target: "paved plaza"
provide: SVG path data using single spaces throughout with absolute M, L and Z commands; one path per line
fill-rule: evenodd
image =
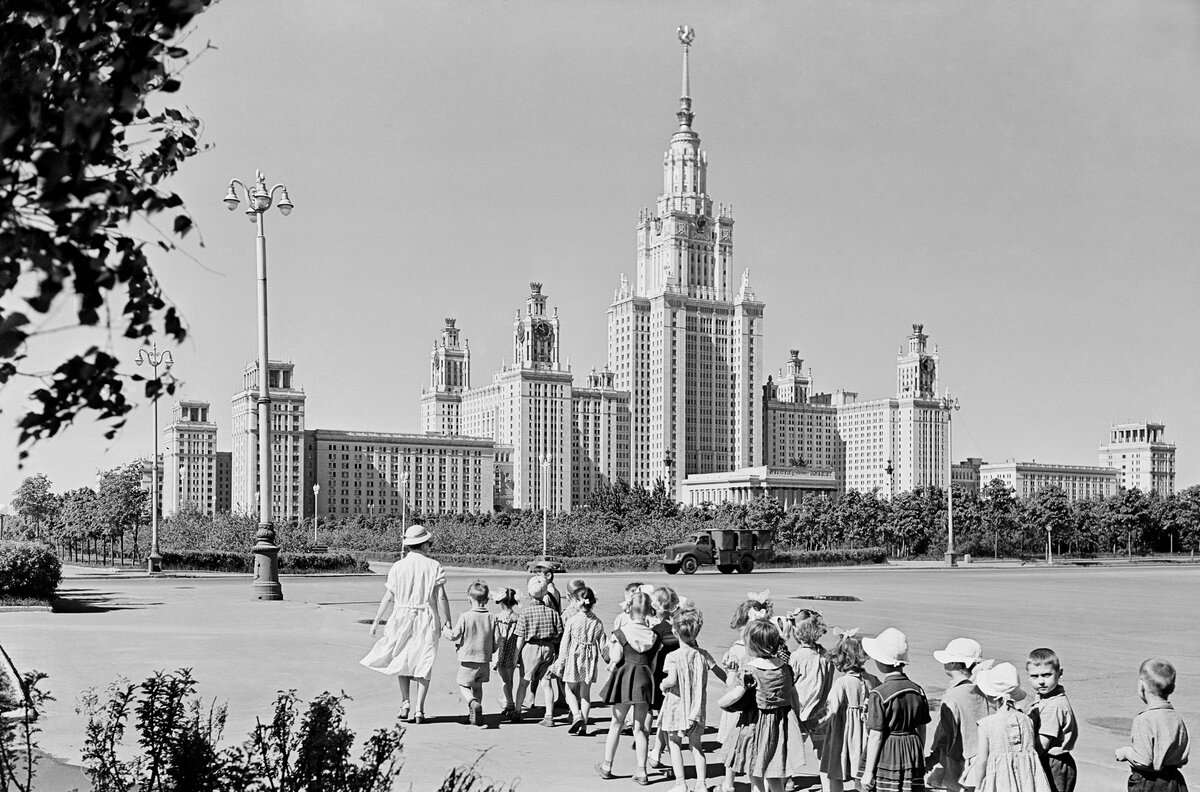
M 1124 789 L 1125 769 L 1111 760 L 1114 748 L 1127 742 L 1131 718 L 1139 710 L 1135 671 L 1145 657 L 1162 654 L 1180 669 L 1175 705 L 1195 729 L 1200 728 L 1200 632 L 1195 625 L 1200 593 L 1200 566 L 1058 567 L 978 566 L 956 569 L 902 566 L 759 572 L 746 576 L 703 573 L 688 577 L 657 573 L 584 575 L 600 597 L 596 612 L 610 625 L 626 581 L 668 583 L 701 607 L 707 620 L 700 642 L 719 657 L 735 637 L 727 622 L 734 605 L 750 590 L 770 589 L 780 610 L 805 604 L 822 609 L 830 626 L 859 627 L 868 635 L 894 624 L 910 636 L 911 676 L 936 700 L 946 679 L 930 653 L 960 634 L 978 638 L 988 656 L 1022 665 L 1027 650 L 1044 645 L 1058 650 L 1066 670 L 1063 682 L 1079 718 L 1081 730 L 1077 753 L 1080 792 Z M 192 668 L 202 696 L 229 702 L 226 738 L 241 741 L 258 717 L 268 717 L 277 690 L 294 688 L 306 700 L 325 690 L 348 692 L 348 721 L 361 735 L 392 722 L 399 704 L 395 682 L 356 663 L 374 642 L 367 629 L 383 590 L 382 576 L 283 577 L 284 603 L 251 601 L 248 576 L 70 578 L 60 592 L 75 604 L 71 612 L 0 612 L 0 637 L 20 666 L 48 672 L 50 691 L 57 697 L 43 722 L 42 747 L 54 756 L 78 763 L 85 721 L 75 710 L 81 690 L 105 687 L 118 676 L 139 681 L 158 669 Z M 536 719 L 482 730 L 462 725 L 463 708 L 454 681 L 454 647 L 442 642 L 427 708 L 430 723 L 407 728 L 402 789 L 433 790 L 449 767 L 477 761 L 483 774 L 521 789 L 619 789 L 632 786 L 633 754 L 624 738 L 613 771 L 623 778 L 605 782 L 591 774 L 600 759 L 609 710 L 595 708 L 594 736 L 580 738 L 539 726 Z M 477 576 L 493 585 L 521 586 L 524 575 L 451 569 L 448 586 L 455 615 L 465 607 L 465 588 Z M 714 703 L 723 686 L 714 679 L 710 688 L 709 723 L 714 727 L 720 715 Z M 495 714 L 499 683 L 492 682 L 484 702 Z M 853 596 L 857 601 L 812 601 L 823 596 Z

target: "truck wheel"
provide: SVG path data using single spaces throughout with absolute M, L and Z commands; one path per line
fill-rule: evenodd
M 740 574 L 748 574 L 752 572 L 754 568 L 754 559 L 750 556 L 744 556 L 739 563 L 737 568 Z
M 674 575 L 678 573 L 680 568 L 678 564 L 664 564 L 664 570 L 668 573 L 666 574 Z
M 697 560 L 691 556 L 687 556 L 681 562 L 680 567 L 685 575 L 691 575 L 695 573 L 698 567 Z
M 725 574 L 730 574 L 734 572 L 737 566 L 734 565 L 726 564 L 722 564 L 717 567 L 720 573 Z

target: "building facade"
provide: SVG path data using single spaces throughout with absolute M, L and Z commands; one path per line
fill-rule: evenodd
M 813 395 L 811 371 L 805 375 L 798 350 L 793 349 L 777 380 L 771 376 L 763 387 L 762 408 L 762 463 L 769 467 L 809 467 L 834 470 L 840 486 L 841 472 L 837 465 L 841 450 L 836 407 L 828 394 Z
M 1165 425 L 1160 423 L 1129 423 L 1109 426 L 1108 441 L 1099 447 L 1099 465 L 1120 471 L 1122 487 L 1128 489 L 1137 488 L 1146 493 L 1153 492 L 1163 496 L 1175 494 L 1175 458 L 1176 446 L 1164 440 Z
M 623 274 L 608 313 L 608 366 L 615 374 L 615 387 L 631 393 L 631 448 L 630 481 L 634 486 L 649 487 L 662 478 L 677 497 L 686 476 L 727 471 L 758 465 L 761 457 L 761 404 L 757 394 L 762 352 L 764 304 L 756 299 L 745 270 L 739 282 L 733 271 L 733 208 L 714 203 L 707 191 L 707 159 L 694 129 L 688 67 L 690 31 L 684 34 L 682 97 L 677 115 L 678 125 L 663 159 L 663 190 L 653 211 L 644 208 L 638 217 L 636 279 L 632 285 Z
M 730 472 L 691 475 L 683 483 L 683 504 L 691 506 L 718 505 L 724 503 L 746 503 L 756 498 L 769 497 L 776 499 L 784 508 L 796 506 L 808 497 L 832 495 L 838 491 L 838 485 L 832 469 L 821 470 L 786 467 L 759 466 Z
M 959 462 L 952 463 L 951 475 L 952 485 L 956 492 L 969 492 L 978 495 L 982 486 L 988 483 L 982 480 L 981 469 L 986 462 L 981 458 L 971 457 Z
M 230 513 L 232 506 L 232 453 L 228 451 L 216 451 L 215 458 L 216 512 L 221 513 Z
M 271 494 L 273 520 L 299 519 L 302 515 L 305 494 L 303 490 L 304 470 L 305 392 L 294 384 L 294 363 L 270 361 L 268 365 L 268 389 L 270 404 L 272 455 Z M 246 366 L 243 372 L 243 388 L 232 399 L 231 509 L 239 513 L 259 514 L 258 424 L 257 410 L 259 363 L 255 361 Z
M 316 429 L 304 432 L 306 466 L 304 516 L 374 514 L 401 515 L 406 508 L 409 513 L 456 513 L 491 512 L 493 505 L 495 451 L 491 440 L 423 434 L 398 434 Z
M 612 485 L 618 479 L 629 481 L 630 471 L 630 393 L 615 388 L 615 374 L 607 370 L 598 372 L 593 369 L 586 379 L 586 386 L 572 388 L 571 478 L 572 506 L 580 506 L 598 487 Z
M 163 500 L 164 513 L 173 514 L 186 506 L 211 516 L 219 512 L 216 451 L 218 427 L 210 418 L 210 402 L 181 400 L 173 404 L 171 422 L 162 430 L 164 445 L 164 471 Z
M 985 485 L 998 478 L 1011 489 L 1017 498 L 1029 498 L 1040 490 L 1052 486 L 1060 487 L 1071 501 L 1108 497 L 1116 493 L 1120 486 L 1120 471 L 1108 467 L 1063 465 L 1032 462 L 1019 462 L 1011 460 L 1003 463 L 986 463 L 980 466 L 980 479 Z

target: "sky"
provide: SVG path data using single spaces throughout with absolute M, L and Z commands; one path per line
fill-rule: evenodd
M 1187 351 L 1200 331 L 1200 221 L 1200 4 L 1178 0 L 811 2 L 355 2 L 221 2 L 199 18 L 185 45 L 203 53 L 183 74 L 178 100 L 203 119 L 210 151 L 187 162 L 173 184 L 200 227 L 182 255 L 152 254 L 167 295 L 188 321 L 191 336 L 172 351 L 183 398 L 211 401 L 221 448 L 230 448 L 230 400 L 256 350 L 254 229 L 220 203 L 230 179 L 252 180 L 256 167 L 289 188 L 295 211 L 267 215 L 271 358 L 291 360 L 307 397 L 307 428 L 419 432 L 419 398 L 444 317 L 456 317 L 472 349 L 474 384 L 484 384 L 510 355 L 510 323 L 533 281 L 540 281 L 563 322 L 562 347 L 578 377 L 606 362 L 606 311 L 623 272 L 634 276 L 636 218 L 661 192 L 663 153 L 676 126 L 681 55 L 675 28 L 686 23 L 697 30 L 690 58 L 695 127 L 708 154 L 710 196 L 735 207 L 735 264 L 766 303 L 765 353 L 771 373 L 798 347 L 820 390 L 846 389 L 872 399 L 893 394 L 895 354 L 914 323 L 922 323 L 941 356 L 941 383 L 962 401 L 954 420 L 954 456 L 1093 465 L 1110 423 L 1161 421 L 1177 451 L 1178 487 L 1200 482 L 1197 357 Z M 87 415 L 17 468 L 15 425 L 33 381 L 21 378 L 0 396 L 0 501 L 29 473 L 45 472 L 58 490 L 94 484 L 96 472 L 151 453 L 155 423 L 149 404 L 140 406 L 114 441 Z M 26 368 L 48 370 L 66 351 L 99 342 L 132 365 L 138 349 L 101 329 L 77 329 L 38 338 Z M 68 300 L 38 328 L 69 327 L 74 306 Z

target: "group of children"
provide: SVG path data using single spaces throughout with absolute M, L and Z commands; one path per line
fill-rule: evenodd
M 670 588 L 631 583 L 609 634 L 593 611 L 596 594 L 580 580 L 571 581 L 564 601 L 554 584 L 552 570 L 540 569 L 529 579 L 527 603 L 517 612 L 517 594 L 510 588 L 495 593 L 499 616 L 487 612 L 488 586 L 478 580 L 467 591 L 474 606 L 442 633 L 458 645 L 460 686 L 470 722 L 482 726 L 482 686 L 494 668 L 503 680 L 503 715 L 514 721 L 522 720 L 526 695 L 541 686 L 545 710 L 540 725 L 554 727 L 554 703 L 561 690 L 570 710 L 570 734 L 588 735 L 591 689 L 603 664 L 609 672 L 598 698 L 613 709 L 601 762 L 594 767 L 600 777 L 611 780 L 622 733 L 633 735 L 636 762 L 632 780 L 646 786 L 653 771 L 678 781 L 676 789 L 686 791 L 684 753 L 693 758 L 697 790 L 708 790 L 707 761 L 702 741 L 707 721 L 708 674 L 725 683 L 717 739 L 726 773 L 718 790 L 732 792 L 737 775 L 748 777 L 752 790 L 780 792 L 816 758 L 823 792 L 852 789 L 882 792 L 916 792 L 927 789 L 987 792 L 1073 792 L 1077 773 L 1071 755 L 1079 729 L 1060 680 L 1063 670 L 1055 652 L 1036 648 L 1026 659 L 1026 674 L 1036 695 L 1024 709 L 1017 706 L 1025 697 L 1014 665 L 985 660 L 979 642 L 959 637 L 934 654 L 949 680 L 937 713 L 931 715 L 924 690 L 905 675 L 909 648 L 905 634 L 891 627 L 874 637 L 860 637 L 855 630 L 840 631 L 828 652 L 819 642 L 827 631 L 821 612 L 802 608 L 776 617 L 768 592 L 750 595 L 736 607 L 730 625 L 739 635 L 719 663 L 698 643 L 704 615 Z M 1139 693 L 1148 708 L 1134 719 L 1131 745 L 1117 750 L 1115 758 L 1130 765 L 1129 790 L 1186 791 L 1179 769 L 1188 759 L 1187 729 L 1168 701 L 1176 680 L 1172 664 L 1153 658 L 1139 668 Z M 932 722 L 933 735 L 926 751 L 926 726 Z M 870 658 L 879 676 L 866 670 Z

